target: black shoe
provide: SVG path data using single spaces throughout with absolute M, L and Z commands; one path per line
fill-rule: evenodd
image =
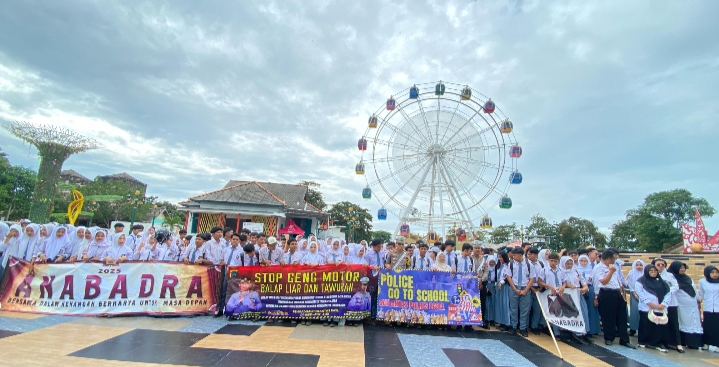
M 605 338 L 605 345 L 610 346 L 614 343 L 613 342 L 612 340 L 606 340 Z
M 629 330 L 629 336 L 633 336 L 636 335 L 636 330 Z
M 509 328 L 509 334 L 512 335 L 516 335 L 516 329 L 514 327 L 510 327 L 512 328 Z
M 490 327 L 488 323 L 483 323 L 482 328 L 486 330 L 490 330 Z
M 520 332 L 521 336 L 526 337 L 524 338 L 528 337 L 528 333 L 526 329 L 522 329 L 524 330 L 520 330 Z
M 620 345 L 621 345 L 628 348 L 632 349 L 636 349 L 636 347 L 630 343 L 620 343 Z
M 677 352 L 681 354 L 685 353 L 685 350 L 683 348 L 681 349 L 680 350 L 678 346 L 677 348 Z
M 588 345 L 592 344 L 592 341 L 586 334 L 581 337 L 586 343 Z
M 573 339 L 578 343 L 583 345 L 587 345 L 589 344 L 580 337 L 575 334 L 571 334 Z
M 507 326 L 500 324 L 498 328 L 499 331 L 506 331 L 508 330 Z

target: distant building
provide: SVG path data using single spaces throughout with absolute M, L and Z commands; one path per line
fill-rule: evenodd
M 103 182 L 116 181 L 123 182 L 129 185 L 132 189 L 140 190 L 143 195 L 146 193 L 147 188 L 147 184 L 143 182 L 124 172 L 115 174 L 103 176 L 98 176 Z
M 77 186 L 82 186 L 93 181 L 72 169 L 67 170 L 62 170 L 60 174 L 60 182 Z
M 231 180 L 222 189 L 189 198 L 179 204 L 178 210 L 186 210 L 186 227 L 189 233 L 195 233 L 208 232 L 213 226 L 229 227 L 239 231 L 245 225 L 255 228 L 261 223 L 265 234 L 270 235 L 277 235 L 278 230 L 284 228 L 289 218 L 307 234 L 317 232 L 319 222 L 327 219 L 329 215 L 308 203 L 307 199 L 308 187 L 303 185 Z

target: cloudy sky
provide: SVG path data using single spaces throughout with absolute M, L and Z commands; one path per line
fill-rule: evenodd
M 390 95 L 415 83 L 445 80 L 466 84 L 491 97 L 515 124 L 515 136 L 525 150 L 519 164 L 525 183 L 511 188 L 513 210 L 491 212 L 495 225 L 513 221 L 525 225 L 536 212 L 555 222 L 572 215 L 591 219 L 606 229 L 651 192 L 683 187 L 719 206 L 719 176 L 713 143 L 719 136 L 719 32 L 719 2 L 588 1 L 425 1 L 295 1 L 230 2 L 224 1 L 101 1 L 7 1 L 0 13 L 0 119 L 47 123 L 67 127 L 100 140 L 104 149 L 72 157 L 64 164 L 88 177 L 125 171 L 149 184 L 149 194 L 175 201 L 222 187 L 229 179 L 265 180 L 292 183 L 310 179 L 319 182 L 328 202 L 351 200 L 376 211 L 377 205 L 360 199 L 366 181 L 352 173 L 359 156 L 355 141 L 365 132 L 367 118 Z M 36 151 L 1 130 L 0 145 L 14 163 L 37 168 Z M 375 225 L 378 229 L 393 229 L 396 218 Z M 719 219 L 706 220 L 710 232 L 719 228 Z

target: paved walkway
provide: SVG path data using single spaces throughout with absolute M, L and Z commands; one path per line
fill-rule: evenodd
M 366 325 L 353 327 L 324 327 L 320 325 L 307 326 L 288 323 L 233 321 L 205 316 L 190 318 L 117 317 L 111 318 L 50 316 L 5 312 L 0 311 L 0 358 L 5 366 L 110 366 L 135 367 L 157 365 L 204 366 L 334 366 L 380 366 L 384 367 L 405 366 L 459 367 L 472 366 L 514 366 L 539 367 L 588 366 L 594 367 L 615 366 L 719 366 L 719 354 L 689 350 L 684 356 L 675 352 L 663 353 L 652 350 L 632 350 L 619 346 L 607 347 L 603 345 L 575 346 L 559 343 L 564 359 L 559 359 L 551 338 L 545 335 L 526 338 L 496 331 L 437 330 Z

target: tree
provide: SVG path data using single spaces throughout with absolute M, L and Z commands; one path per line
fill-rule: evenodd
M 488 241 L 490 239 L 491 231 L 484 229 L 477 229 L 474 233 L 474 238 L 478 240 L 484 242 Z
M 53 208 L 52 204 L 55 198 L 56 189 L 63 163 L 73 154 L 84 152 L 98 147 L 97 142 L 70 130 L 49 125 L 36 125 L 25 122 L 16 121 L 3 123 L 2 126 L 15 136 L 36 147 L 40 158 L 37 183 L 31 201 L 31 206 L 28 218 L 34 223 L 44 223 L 48 221 Z
M 698 209 L 703 216 L 708 217 L 715 215 L 715 210 L 704 198 L 696 198 L 685 188 L 653 193 L 647 196 L 637 208 L 627 211 L 625 219 L 618 222 L 612 226 L 611 245 L 615 248 L 639 251 L 660 252 L 681 242 L 681 224 L 694 221 L 694 208 Z
M 367 209 L 363 209 L 358 205 L 347 201 L 343 201 L 332 205 L 328 212 L 334 221 L 334 225 L 345 226 L 344 232 L 348 241 L 357 242 L 364 240 L 370 241 L 372 238 L 372 223 L 372 216 Z
M 379 231 L 372 231 L 372 239 L 381 239 L 383 243 L 389 242 L 392 238 L 392 234 L 390 232 L 382 230 L 377 230 Z
M 12 220 L 27 217 L 29 213 L 31 200 L 37 179 L 37 175 L 35 171 L 21 166 L 10 166 L 0 171 L 0 212 L 2 212 L 7 220 Z
M 168 215 L 164 219 L 162 226 L 164 227 L 168 227 L 172 233 L 175 228 L 179 228 L 183 226 L 185 221 L 181 216 L 177 215 L 172 216 Z
M 607 239 L 605 235 L 601 233 L 593 222 L 586 219 L 575 217 L 571 217 L 564 220 L 557 225 L 558 246 L 568 249 L 572 249 L 583 248 L 589 246 L 599 249 L 603 249 L 607 243 Z
M 557 227 L 557 223 L 551 223 L 545 218 L 539 214 L 534 214 L 530 220 L 530 224 L 527 228 L 528 235 L 538 237 L 542 239 L 547 243 L 547 247 L 553 251 L 557 251 L 561 249 L 560 244 L 558 241 Z
M 703 217 L 712 217 L 715 213 L 715 209 L 703 198 L 695 198 L 687 189 L 676 189 L 674 190 L 657 192 L 649 195 L 645 198 L 643 204 L 639 206 L 641 210 L 646 210 L 652 215 L 661 217 L 675 224 L 675 228 L 681 228 L 681 224 L 694 221 L 695 212 L 693 208 L 697 208 Z
M 0 168 L 6 168 L 10 167 L 10 162 L 8 156 L 5 152 L 2 151 L 2 148 L 0 148 Z
M 167 213 L 166 214 L 167 217 L 172 217 L 177 216 L 182 217 L 186 214 L 184 212 L 180 212 L 175 204 L 173 204 L 166 200 L 158 202 L 155 202 L 153 205 L 164 208 Z
M 308 188 L 307 196 L 306 201 L 317 208 L 322 211 L 327 207 L 327 205 L 324 200 L 322 193 L 315 188 L 319 188 L 321 185 L 313 181 L 302 181 L 298 184 L 307 186 Z
M 515 223 L 510 224 L 502 225 L 496 227 L 491 231 L 489 239 L 491 243 L 496 244 L 500 244 L 511 241 L 513 239 L 520 236 L 520 232 Z

